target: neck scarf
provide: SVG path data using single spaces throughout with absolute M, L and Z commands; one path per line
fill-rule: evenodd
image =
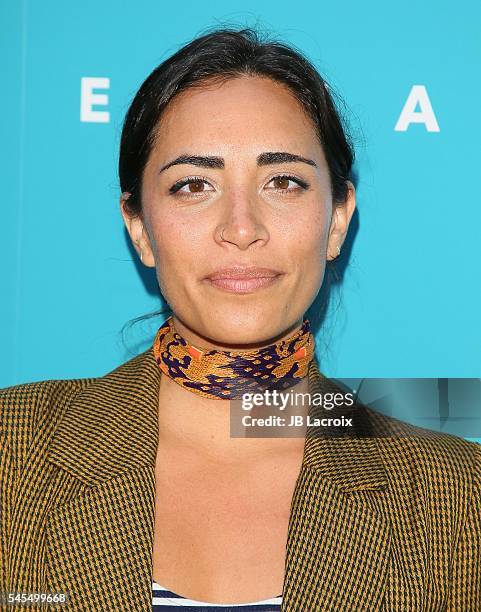
M 176 330 L 173 323 L 173 316 L 170 316 L 156 333 L 153 345 L 154 357 L 162 372 L 184 388 L 209 399 L 238 399 L 245 393 L 258 393 L 268 389 L 284 389 L 297 383 L 308 374 L 308 367 L 314 355 L 314 337 L 310 329 L 309 319 L 304 318 L 302 328 L 287 338 L 263 348 L 245 351 L 229 351 L 201 349 L 189 344 Z

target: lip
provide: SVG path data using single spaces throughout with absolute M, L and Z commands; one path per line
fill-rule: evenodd
M 237 294 L 250 293 L 262 288 L 268 287 L 274 284 L 283 276 L 282 272 L 268 268 L 237 266 L 220 269 L 207 276 L 205 280 L 213 286 L 222 290 Z

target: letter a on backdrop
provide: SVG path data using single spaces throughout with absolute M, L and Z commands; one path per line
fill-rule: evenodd
M 413 123 L 421 123 L 425 124 L 426 130 L 432 132 L 439 132 L 440 129 L 437 121 L 425 86 L 421 85 L 414 85 L 410 92 L 396 124 L 395 131 L 407 131 L 408 127 Z M 419 104 L 419 110 L 415 110 Z

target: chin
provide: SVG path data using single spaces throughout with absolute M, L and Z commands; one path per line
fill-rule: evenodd
M 273 338 L 281 334 L 301 316 L 295 317 L 293 322 L 285 316 L 286 308 L 284 304 L 274 305 L 267 309 L 265 304 L 240 307 L 231 305 L 219 305 L 215 306 L 202 316 L 199 320 L 203 321 L 204 335 L 210 338 L 217 343 L 229 345 L 259 344 L 270 343 Z

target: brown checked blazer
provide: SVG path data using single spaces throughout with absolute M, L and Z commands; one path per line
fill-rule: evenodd
M 157 418 L 160 372 L 150 349 L 103 376 L 88 379 L 52 380 L 19 385 L 0 390 L 1 424 L 0 574 L 2 591 L 68 592 L 70 599 L 65 609 L 75 611 L 151 611 L 152 564 L 155 494 L 155 463 L 158 439 Z M 481 446 L 457 437 L 416 428 L 357 403 L 353 407 L 359 434 L 339 437 L 306 435 L 303 460 L 292 501 L 287 542 L 282 612 L 313 611 L 480 612 L 481 603 Z M 321 393 L 340 388 L 321 374 L 314 360 L 309 369 L 310 392 Z M 22 605 L 4 610 L 28 609 Z

